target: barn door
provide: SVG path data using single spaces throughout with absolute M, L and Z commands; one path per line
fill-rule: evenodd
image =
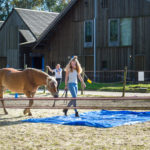
M 141 71 L 144 70 L 145 62 L 145 56 L 136 56 L 135 59 L 135 68 L 137 71 Z
M 0 69 L 3 68 L 5 68 L 7 64 L 7 57 L 0 57 Z

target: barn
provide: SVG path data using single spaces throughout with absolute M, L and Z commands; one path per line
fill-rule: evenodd
M 127 65 L 128 70 L 143 71 L 150 70 L 150 45 L 149 38 L 150 32 L 149 28 L 150 22 L 150 0 L 76 0 L 72 0 L 64 10 L 60 14 L 21 9 L 14 9 L 8 18 L 3 24 L 0 29 L 0 64 L 7 65 L 17 68 L 23 68 L 24 64 L 29 65 L 27 66 L 43 69 L 46 65 L 50 65 L 53 69 L 58 62 L 64 67 L 70 58 L 74 55 L 78 56 L 83 67 L 85 68 L 86 72 L 90 72 L 90 77 L 98 81 L 102 79 L 106 80 L 110 79 L 116 80 L 112 74 L 106 78 L 102 78 L 108 76 L 104 73 L 102 74 L 98 71 L 111 71 L 122 70 Z M 135 80 L 135 75 L 133 74 L 131 80 Z
M 29 60 L 25 59 L 27 58 L 26 54 L 28 54 L 29 55 L 33 45 L 46 28 L 47 28 L 56 17 L 59 14 L 57 13 L 40 11 L 32 10 L 25 9 L 15 8 L 8 17 L 6 21 L 1 25 L 0 30 L 0 68 L 5 67 L 7 66 L 19 69 L 23 68 L 24 64 L 29 63 L 34 66 L 35 64 L 35 67 L 42 67 L 38 65 L 39 61 L 42 61 L 42 55 L 30 55 L 31 59 Z M 23 45 L 25 45 L 28 44 L 27 48 Z
M 50 25 L 41 35 L 37 41 L 32 52 L 37 52 L 43 54 L 45 61 L 45 65 L 49 65 L 53 67 L 57 63 L 61 63 L 64 67 L 71 55 L 77 55 L 80 59 L 82 66 L 84 66 L 86 71 L 94 71 L 93 76 L 98 80 L 100 79 L 100 75 L 96 73 L 97 71 L 116 70 L 122 70 L 127 65 L 129 70 L 150 70 L 150 45 L 149 38 L 150 32 L 149 28 L 150 22 L 150 0 L 83 0 L 72 0 L 66 9 L 65 8 Z

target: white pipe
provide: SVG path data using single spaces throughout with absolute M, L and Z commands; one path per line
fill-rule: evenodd
M 95 0 L 94 3 L 94 80 L 96 80 L 96 44 L 97 46 L 96 42 L 96 38 L 97 40 L 96 35 L 96 29 L 97 15 L 97 0 Z

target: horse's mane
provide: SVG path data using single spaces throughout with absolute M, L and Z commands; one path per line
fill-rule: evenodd
M 50 78 L 51 79 L 56 79 L 52 76 L 51 76 L 39 69 L 31 68 L 25 68 L 27 69 L 23 69 L 25 70 L 23 71 L 30 70 L 37 72 L 46 76 Z
M 24 69 L 24 71 L 29 70 L 33 70 L 33 71 L 41 73 L 46 75 L 47 76 L 49 75 L 41 70 L 33 68 L 26 68 L 28 69 Z

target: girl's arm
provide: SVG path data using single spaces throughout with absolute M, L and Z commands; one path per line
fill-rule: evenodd
M 54 72 L 49 66 L 45 66 L 47 67 L 49 71 L 53 73 Z
M 78 77 L 81 83 L 84 88 L 86 87 L 86 85 L 83 79 L 79 73 L 78 76 Z
M 68 87 L 67 86 L 68 82 L 68 78 L 69 74 L 68 70 L 66 70 L 65 79 L 65 88 L 67 91 Z

